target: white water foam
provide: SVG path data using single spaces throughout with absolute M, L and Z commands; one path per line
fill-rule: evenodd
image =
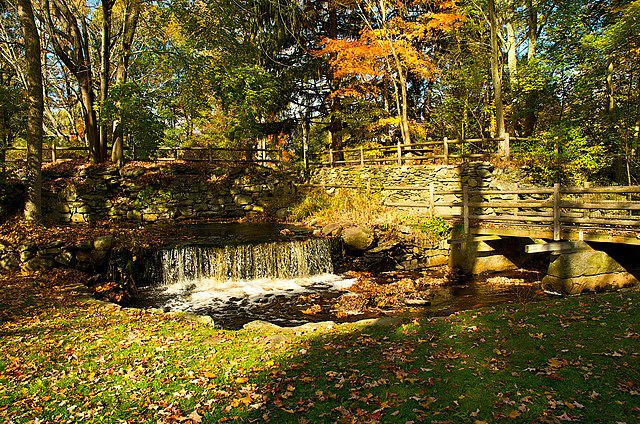
M 213 279 L 200 279 L 196 285 L 188 287 L 181 283 L 165 286 L 164 294 L 172 296 L 163 307 L 177 311 L 195 311 L 201 309 L 214 309 L 232 304 L 242 305 L 242 309 L 247 309 L 262 302 L 269 297 L 294 297 L 302 294 L 323 291 L 339 291 L 346 290 L 354 284 L 356 279 L 347 279 L 334 274 L 325 273 L 308 277 L 289 279 L 264 278 L 249 280 L 230 280 L 221 282 Z

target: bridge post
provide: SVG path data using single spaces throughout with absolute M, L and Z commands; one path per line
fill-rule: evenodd
M 553 233 L 554 241 L 560 240 L 560 186 L 559 182 L 554 184 L 553 205 Z
M 584 192 L 583 197 L 583 203 L 588 205 L 589 201 L 589 193 Z M 590 217 L 590 210 L 586 207 L 583 212 L 583 217 L 587 219 Z M 588 181 L 584 183 L 584 188 L 589 190 L 590 184 Z
M 360 146 L 360 165 L 363 166 L 364 166 L 364 155 L 363 146 Z
M 331 148 L 329 151 L 329 163 L 330 167 L 333 167 L 334 160 L 333 156 L 333 151 Z
M 463 189 L 463 219 L 464 231 L 465 235 L 469 234 L 470 227 L 469 206 L 469 201 L 468 186 L 464 184 Z
M 397 144 L 397 165 L 402 165 L 402 146 L 400 141 L 398 141 Z

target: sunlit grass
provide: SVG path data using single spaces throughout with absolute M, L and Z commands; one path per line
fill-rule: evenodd
M 225 331 L 169 314 L 118 308 L 107 304 L 88 304 L 58 297 L 55 288 L 26 284 L 22 293 L 34 303 L 25 315 L 25 304 L 0 297 L 8 317 L 0 325 L 0 421 L 7 422 L 194 422 L 377 422 L 438 421 L 461 422 L 559 422 L 570 419 L 579 422 L 637 422 L 640 417 L 638 405 L 640 373 L 640 292 L 634 291 L 577 297 L 519 305 L 513 304 L 461 313 L 443 319 L 407 318 L 403 324 L 390 327 L 347 325 L 300 334 L 290 331 Z M 281 343 L 273 345 L 266 341 L 280 335 Z

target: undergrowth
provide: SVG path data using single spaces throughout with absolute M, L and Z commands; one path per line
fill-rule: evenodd
M 298 222 L 310 221 L 314 219 L 318 222 L 348 222 L 352 224 L 377 228 L 385 232 L 390 233 L 401 231 L 401 227 L 409 227 L 416 245 L 432 245 L 450 234 L 451 224 L 445 219 L 438 217 L 429 217 L 423 212 L 406 210 L 385 206 L 380 192 L 362 188 L 360 189 L 336 189 L 330 192 L 323 189 L 315 189 L 303 194 L 297 203 L 289 208 L 289 217 Z

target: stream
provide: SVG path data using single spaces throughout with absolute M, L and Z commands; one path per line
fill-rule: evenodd
M 189 243 L 168 247 L 159 252 L 157 260 L 160 266 L 156 280 L 151 284 L 139 288 L 139 295 L 127 306 L 142 308 L 156 308 L 166 312 L 179 311 L 211 316 L 217 328 L 238 329 L 250 321 L 261 320 L 282 326 L 293 326 L 320 321 L 351 322 L 363 319 L 408 313 L 419 316 L 446 316 L 459 311 L 511 302 L 525 303 L 536 299 L 540 294 L 539 272 L 520 270 L 469 277 L 453 275 L 444 267 L 431 268 L 418 273 L 389 272 L 376 275 L 356 272 L 335 273 L 333 268 L 334 242 L 329 239 L 308 237 L 309 230 L 292 226 L 255 224 L 216 224 L 190 227 L 184 233 L 190 237 Z

